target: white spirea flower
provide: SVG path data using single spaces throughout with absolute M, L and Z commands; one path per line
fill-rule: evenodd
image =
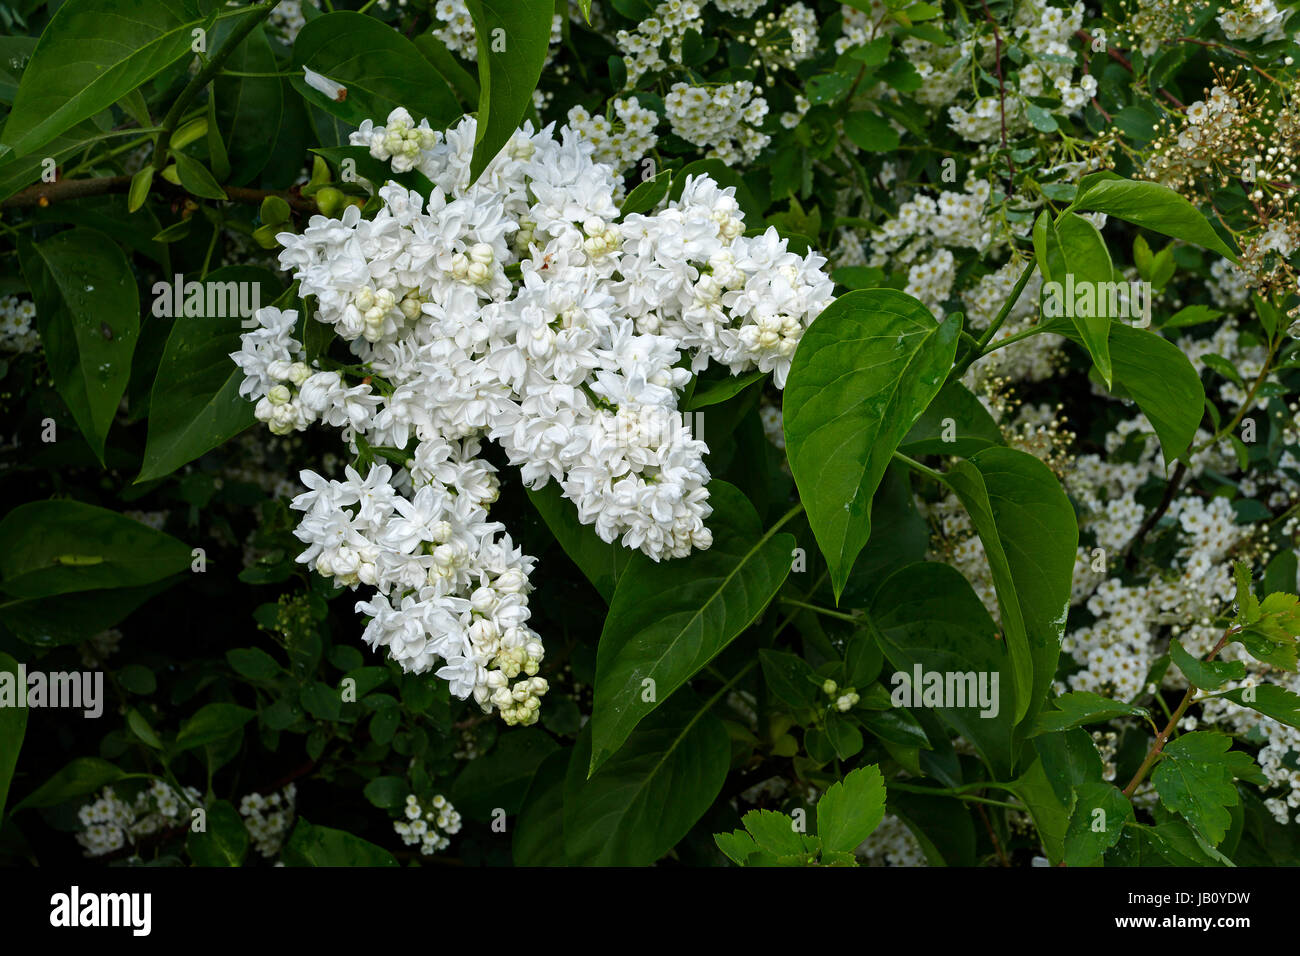
M 102 856 L 136 844 L 140 839 L 167 829 L 188 825 L 188 813 L 191 808 L 200 805 L 201 792 L 191 787 L 186 787 L 183 794 L 179 794 L 165 782 L 156 779 L 130 799 L 121 798 L 112 786 L 105 786 L 97 798 L 79 809 L 78 817 L 83 829 L 77 833 L 77 839 L 88 857 Z
M 610 166 L 593 160 L 594 145 L 573 129 L 520 130 L 470 186 L 475 123 L 471 117 L 417 150 L 388 149 L 387 136 L 396 127 L 404 144 L 414 127 L 405 111 L 393 111 L 385 128 L 362 127 L 392 155 L 406 155 L 435 186 L 427 199 L 393 184 L 380 188 L 381 209 L 369 220 L 353 205 L 338 219 L 314 216 L 301 235 L 281 234 L 281 263 L 317 303 L 311 318 L 332 326 L 370 374 L 355 384 L 338 371 L 306 367 L 293 313 L 264 308 L 233 358 L 246 374 L 240 393 L 257 402 L 256 415 L 280 435 L 320 420 L 344 430 L 345 440 L 391 450 L 400 467 L 376 464 L 364 476 L 349 467 L 342 483 L 304 471 L 308 491 L 292 503 L 304 516 L 296 534 L 309 546 L 299 559 L 342 585 L 375 587 L 377 594 L 357 606 L 370 620 L 364 637 L 414 673 L 435 669 L 455 693 L 514 723 L 534 723 L 547 682 L 537 676 L 543 644 L 528 626 L 528 578 L 533 563 L 487 513 L 497 494 L 494 468 L 478 457 L 481 439 L 495 440 L 532 489 L 555 481 L 602 540 L 638 549 L 657 561 L 711 545 L 705 451 L 678 411 L 678 396 L 693 371 L 718 361 L 735 374 L 760 369 L 782 388 L 802 332 L 833 297 L 824 257 L 792 253 L 774 229 L 749 238 L 733 191 L 705 177 L 688 177 L 680 196 L 653 213 L 619 217 L 620 178 Z
M 394 820 L 394 830 L 408 846 L 419 846 L 422 855 L 429 855 L 447 848 L 450 844 L 450 837 L 460 832 L 462 825 L 461 815 L 445 797 L 440 794 L 435 796 L 425 808 L 414 794 L 409 794 L 403 808 L 405 819 Z
M 282 791 L 276 791 L 266 795 L 255 793 L 245 795 L 240 801 L 238 809 L 244 820 L 244 825 L 256 851 L 266 858 L 275 857 L 280 851 L 295 819 L 296 785 L 290 782 Z

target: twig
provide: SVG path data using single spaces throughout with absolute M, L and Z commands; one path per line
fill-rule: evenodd
M 248 17 L 236 27 L 223 45 L 202 69 L 198 71 L 177 97 L 164 117 L 152 159 L 152 165 L 156 172 L 165 166 L 171 137 L 189 105 L 220 71 L 224 62 L 253 30 L 265 19 L 278 4 L 279 0 L 271 0 L 260 7 L 250 8 Z
M 1131 798 L 1150 768 L 1159 756 L 1176 728 L 1177 724 L 1193 701 L 1197 688 L 1189 679 L 1189 686 L 1180 703 L 1171 716 L 1164 730 L 1158 735 L 1154 744 L 1135 774 L 1123 791 L 1125 796 Z M 1204 659 L 1207 663 L 1212 662 L 1219 652 L 1226 644 L 1231 636 L 1239 630 L 1235 625 L 1228 628 L 1215 646 Z
M 992 14 L 986 0 L 980 0 L 985 14 L 993 29 L 995 40 L 995 66 L 999 89 L 1000 135 L 1001 146 L 1004 152 L 1007 150 L 1007 138 L 1005 100 L 1005 86 L 1001 58 L 1002 43 L 999 29 L 995 19 Z M 1015 168 L 1010 153 L 1005 153 L 1009 172 L 1008 190 L 1010 193 L 1010 181 L 1015 175 Z
M 124 193 L 129 190 L 132 178 L 128 176 L 104 177 L 62 180 L 51 183 L 39 183 L 26 188 L 0 202 L 0 208 L 44 207 L 62 201 L 116 193 Z M 295 190 L 265 190 L 223 185 L 223 190 L 230 201 L 257 205 L 270 196 L 277 196 L 283 199 L 296 211 L 313 214 L 319 211 L 314 200 L 303 196 Z M 189 197 L 185 191 L 165 181 L 156 180 L 151 188 L 175 196 Z
M 1114 60 L 1131 73 L 1135 72 L 1131 62 L 1121 53 L 1107 44 L 1106 52 Z M 1161 87 L 1157 92 L 1178 109 L 1185 109 L 1185 104 Z M 1075 35 L 1091 48 L 1093 37 L 1085 30 L 1075 30 Z
M 1148 515 L 1125 548 L 1125 567 L 1131 571 L 1136 563 L 1138 552 L 1146 536 L 1167 511 L 1177 493 L 1186 472 L 1185 462 L 1179 459 L 1171 476 L 1159 505 Z

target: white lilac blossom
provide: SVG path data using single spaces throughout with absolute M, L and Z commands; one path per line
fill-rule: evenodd
M 547 685 L 537 674 L 544 649 L 528 624 L 528 579 L 533 563 L 487 513 L 497 494 L 494 469 L 478 456 L 483 439 L 497 442 L 531 489 L 553 481 L 603 540 L 638 549 L 657 561 L 711 545 L 704 443 L 693 437 L 678 410 L 678 396 L 694 371 L 716 361 L 735 374 L 758 369 L 782 388 L 802 332 L 833 297 L 822 256 L 793 254 L 774 229 L 749 237 L 734 192 L 703 176 L 686 178 L 681 195 L 652 213 L 618 217 L 619 176 L 593 159 L 594 146 L 572 129 L 520 130 L 472 186 L 469 178 L 476 122 L 468 117 L 429 147 L 388 149 L 394 167 L 416 168 L 434 184 L 428 199 L 392 183 L 378 190 L 382 208 L 369 220 L 353 205 L 338 220 L 316 215 L 301 235 L 281 234 L 281 263 L 315 302 L 311 320 L 328 324 L 349 344 L 364 373 L 309 364 L 294 331 L 298 314 L 265 308 L 233 357 L 246 376 L 240 390 L 275 434 L 287 434 L 319 421 L 341 429 L 353 452 L 380 447 L 395 464 L 347 471 L 341 483 L 306 470 L 294 508 L 305 514 L 296 534 L 309 546 L 299 559 L 344 587 L 375 587 L 377 594 L 356 606 L 369 620 L 364 638 L 413 673 L 435 670 L 457 694 L 512 723 L 533 723 Z M 404 144 L 414 126 L 403 112 L 366 135 L 383 139 L 396 120 Z

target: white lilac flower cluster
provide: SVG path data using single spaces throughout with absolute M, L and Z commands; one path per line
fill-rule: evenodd
M 752 162 L 769 142 L 771 137 L 756 128 L 769 111 L 768 103 L 751 81 L 738 81 L 697 87 L 683 82 L 674 83 L 663 102 L 674 133 L 691 143 L 707 151 L 706 155 L 732 165 Z
M 473 185 L 469 182 L 476 121 L 468 118 L 417 155 L 416 166 L 435 186 L 428 200 L 393 183 L 380 189 L 381 209 L 369 220 L 353 205 L 338 219 L 315 216 L 301 235 L 281 234 L 281 261 L 316 304 L 311 319 L 332 326 L 364 367 L 361 382 L 306 363 L 294 313 L 264 308 L 233 359 L 245 373 L 240 394 L 257 402 L 256 416 L 282 434 L 319 420 L 340 429 L 355 455 L 364 447 L 384 449 L 399 466 L 375 465 L 364 476 L 350 469 L 341 483 L 304 471 L 309 490 L 292 504 L 305 515 L 296 534 L 309 546 L 299 559 L 341 585 L 377 588 L 357 609 L 371 618 L 365 638 L 415 673 L 438 669 L 455 693 L 512 722 L 533 723 L 547 682 L 536 676 L 542 645 L 527 623 L 527 580 L 533 563 L 486 514 L 497 493 L 493 468 L 478 457 L 481 438 L 497 441 L 532 489 L 554 480 L 602 540 L 640 549 L 655 560 L 710 546 L 705 445 L 692 436 L 676 406 L 691 373 L 678 362 L 687 353 L 696 372 L 713 360 L 736 374 L 758 368 L 782 387 L 802 331 L 831 300 L 833 287 L 820 256 L 793 254 L 773 228 L 748 238 L 734 193 L 703 176 L 686 179 L 681 195 L 655 212 L 618 217 L 619 178 L 572 129 L 520 130 Z
M 422 153 L 431 149 L 436 143 L 436 134 L 429 126 L 426 118 L 417 126 L 406 108 L 398 107 L 391 112 L 384 126 L 376 126 L 371 119 L 363 120 L 358 129 L 349 135 L 349 144 L 366 146 L 371 156 L 382 161 L 389 162 L 395 173 L 404 173 L 416 168 L 420 161 Z
M 16 296 L 6 296 L 0 299 L 0 351 L 22 353 L 34 350 L 39 345 L 39 335 L 33 326 L 36 313 L 35 304 L 29 299 L 22 299 Z
M 163 781 L 153 780 L 148 788 L 142 790 L 132 799 L 123 799 L 112 786 L 105 786 L 96 799 L 78 809 L 78 818 L 83 828 L 76 836 L 88 857 L 103 856 L 135 844 L 141 839 L 171 827 L 188 823 L 187 810 L 198 805 L 200 794 L 196 789 L 186 787 L 183 796 Z
M 294 820 L 296 797 L 296 784 L 290 783 L 281 790 L 265 795 L 257 793 L 245 795 L 240 801 L 238 809 L 255 850 L 267 859 L 278 855 Z
M 394 830 L 408 846 L 419 846 L 422 854 L 429 855 L 447 848 L 450 844 L 449 837 L 460 832 L 462 824 L 461 815 L 445 797 L 440 794 L 433 797 L 427 808 L 423 807 L 415 795 L 407 795 L 404 808 L 405 820 L 394 821 Z
M 298 559 L 342 586 L 372 585 L 379 591 L 368 601 L 357 602 L 357 610 L 370 618 L 362 638 L 374 649 L 381 647 L 408 672 L 425 673 L 444 661 L 436 675 L 448 681 L 451 692 L 462 699 L 472 695 L 486 713 L 496 709 L 507 724 L 535 724 L 548 683 L 537 675 L 544 652 L 539 636 L 526 624 L 530 614 L 527 601 L 533 559 L 514 546 L 501 523 L 489 521 L 487 507 L 497 496 L 497 484 L 491 465 L 479 458 L 477 440 L 448 441 L 437 437 L 420 443 L 405 471 L 402 482 L 419 488 L 408 499 L 389 483 L 393 471 L 387 464 L 374 465 L 364 480 L 349 466 L 345 482 L 328 481 L 309 471 L 301 475 L 311 490 L 293 500 L 292 507 L 305 513 L 296 535 L 310 546 Z

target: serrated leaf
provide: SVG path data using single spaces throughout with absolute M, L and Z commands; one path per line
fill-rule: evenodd
M 1198 688 L 1209 690 L 1216 689 L 1229 680 L 1239 680 L 1244 678 L 1246 673 L 1244 664 L 1240 662 L 1217 661 L 1207 662 L 1194 657 L 1184 648 L 1179 640 L 1173 639 L 1170 646 L 1170 654 L 1173 661 L 1180 669 L 1191 684 Z
M 1300 696 L 1285 688 L 1271 684 L 1262 684 L 1249 688 L 1237 688 L 1225 693 L 1223 697 L 1240 705 L 1253 709 L 1259 713 L 1292 727 L 1300 729 Z
M 1226 808 L 1238 804 L 1239 796 L 1233 782 L 1235 776 L 1264 783 L 1262 776 L 1250 757 L 1241 751 L 1229 752 L 1233 739 L 1226 734 L 1198 731 L 1181 735 L 1165 747 L 1160 761 L 1152 775 L 1152 780 L 1164 806 L 1182 816 L 1197 833 L 1216 847 L 1223 839 L 1232 820 Z
M 1051 733 L 1128 716 L 1149 717 L 1149 712 L 1146 708 L 1106 698 L 1091 692 L 1077 691 L 1061 695 L 1050 702 L 1056 709 L 1040 712 L 1033 735 Z
M 1123 833 L 1124 823 L 1135 821 L 1135 814 L 1131 803 L 1117 787 L 1109 783 L 1085 783 L 1077 788 L 1077 798 L 1066 830 L 1064 863 L 1069 867 L 1096 865 L 1107 850 L 1116 845 Z
M 886 797 L 886 790 L 882 776 L 876 764 L 854 770 L 828 788 L 819 801 L 816 809 L 817 833 L 826 851 L 850 853 L 869 837 L 883 819 Z

